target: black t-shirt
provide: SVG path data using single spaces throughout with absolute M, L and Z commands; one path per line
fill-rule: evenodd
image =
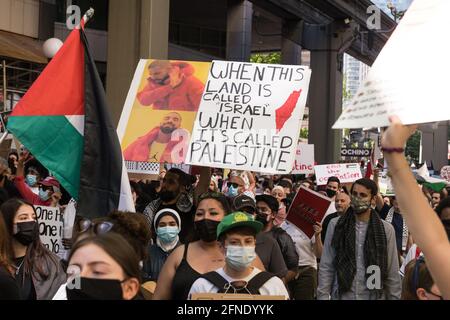
M 2 266 L 0 266 L 0 301 L 3 300 L 19 300 L 21 299 L 20 292 L 19 288 L 13 276 Z
M 16 282 L 19 287 L 20 291 L 21 298 L 24 300 L 36 300 L 36 294 L 33 282 L 31 276 L 32 275 L 24 275 L 24 258 L 26 257 L 23 257 L 15 259 L 15 265 L 19 268 L 16 273 Z

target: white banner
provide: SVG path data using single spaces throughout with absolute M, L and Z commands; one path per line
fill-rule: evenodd
M 63 233 L 64 229 L 63 215 L 58 207 L 54 207 L 34 206 L 36 210 L 38 222 L 39 222 L 39 232 L 41 241 L 49 250 L 57 255 L 61 258 L 65 258 L 65 254 L 66 252 L 62 244 Z
M 336 164 L 320 165 L 314 167 L 316 176 L 317 184 L 318 186 L 322 185 L 326 185 L 328 178 L 333 176 L 338 177 L 341 183 L 350 183 L 362 178 L 361 170 L 359 164 L 354 163 L 352 164 Z
M 427 123 L 450 119 L 450 109 L 448 99 L 448 76 L 450 72 L 450 65 L 448 61 L 450 49 L 450 42 L 443 40 L 447 38 L 450 31 L 450 25 L 448 21 L 448 12 L 450 12 L 450 0 L 415 0 L 410 7 L 374 63 L 366 79 L 358 91 L 350 105 L 345 109 L 333 127 L 334 129 L 383 127 L 389 125 L 389 116 L 398 115 L 403 124 Z
M 308 66 L 300 66 L 259 64 L 225 61 L 213 61 L 193 129 L 186 162 L 195 165 L 270 173 L 291 173 L 294 162 L 300 128 L 308 93 L 311 71 Z
M 291 174 L 314 174 L 314 144 L 309 144 L 299 143 L 297 149 L 296 156 L 294 164 L 294 168 Z

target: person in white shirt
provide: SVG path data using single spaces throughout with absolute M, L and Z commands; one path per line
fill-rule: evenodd
M 251 266 L 252 262 L 256 257 L 255 247 L 256 243 L 256 234 L 261 231 L 263 224 L 255 220 L 252 216 L 242 212 L 236 212 L 224 217 L 217 229 L 217 237 L 220 242 L 225 254 L 225 266 L 214 271 L 203 275 L 193 283 L 189 293 L 190 300 L 193 294 L 210 293 L 243 294 L 260 295 L 283 296 L 288 300 L 289 294 L 281 279 L 267 272 L 263 271 Z
M 310 239 L 304 232 L 288 221 L 284 221 L 280 227 L 286 231 L 292 239 L 299 257 L 298 264 L 298 271 L 296 277 L 288 283 L 289 288 L 294 300 L 312 300 L 316 298 L 317 280 L 318 275 L 317 270 L 317 258 L 320 258 L 323 248 L 321 237 L 322 226 L 319 222 L 313 227 L 315 232 L 314 236 Z

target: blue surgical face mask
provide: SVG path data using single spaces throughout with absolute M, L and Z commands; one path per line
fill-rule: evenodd
M 157 228 L 156 232 L 159 239 L 164 243 L 171 243 L 175 241 L 178 235 L 180 230 L 177 226 L 168 226 L 166 227 L 161 227 Z
M 237 271 L 242 271 L 249 267 L 252 263 L 256 257 L 255 247 L 253 246 L 247 247 L 227 245 L 226 250 L 226 263 L 233 269 Z
M 32 186 L 36 185 L 37 181 L 37 176 L 35 175 L 28 174 L 25 179 L 26 180 L 26 184 L 31 187 L 34 187 Z
M 39 197 L 42 201 L 46 201 L 49 200 L 50 196 L 50 192 L 49 190 L 45 191 L 41 189 L 39 189 Z
M 238 188 L 233 188 L 235 187 L 231 186 L 228 188 L 227 195 L 230 197 L 236 197 L 238 194 Z

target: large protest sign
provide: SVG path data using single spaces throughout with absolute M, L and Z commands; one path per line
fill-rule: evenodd
M 64 231 L 63 215 L 58 207 L 53 207 L 35 206 L 37 217 L 39 224 L 39 231 L 41 242 L 52 252 L 56 254 L 61 258 L 65 258 L 65 254 L 66 252 L 62 244 L 62 240 Z
M 340 179 L 340 183 L 350 183 L 362 178 L 361 170 L 359 164 L 352 163 L 354 164 L 332 164 L 315 166 L 315 171 L 317 183 L 318 186 L 323 185 L 327 183 L 328 178 L 335 176 Z
M 337 129 L 344 128 L 362 128 L 383 127 L 389 125 L 389 116 L 398 115 L 403 124 L 425 123 L 450 119 L 450 109 L 448 101 L 448 76 L 450 72 L 450 65 L 448 61 L 448 52 L 450 52 L 450 42 L 442 40 L 447 38 L 450 31 L 450 26 L 447 21 L 450 10 L 450 0 L 415 0 L 410 7 L 374 63 L 366 79 L 350 104 L 343 112 L 333 127 Z M 420 61 L 427 61 L 422 65 Z
M 309 144 L 299 143 L 296 153 L 296 157 L 294 163 L 294 167 L 291 174 L 314 174 L 314 144 Z
M 292 223 L 306 234 L 311 239 L 314 235 L 314 231 L 313 227 L 315 223 L 322 221 L 331 203 L 331 199 L 307 188 L 301 187 L 296 195 L 287 215 L 287 220 Z
M 213 61 L 192 134 L 186 162 L 196 165 L 271 173 L 290 173 L 294 162 L 301 122 L 308 93 L 311 70 L 304 66 L 274 65 L 224 61 Z
M 122 113 L 117 132 L 120 139 L 126 165 L 129 172 L 145 174 L 159 174 L 159 163 L 183 164 L 184 162 L 193 125 L 205 85 L 210 65 L 206 62 L 152 60 L 140 60 L 137 67 Z

